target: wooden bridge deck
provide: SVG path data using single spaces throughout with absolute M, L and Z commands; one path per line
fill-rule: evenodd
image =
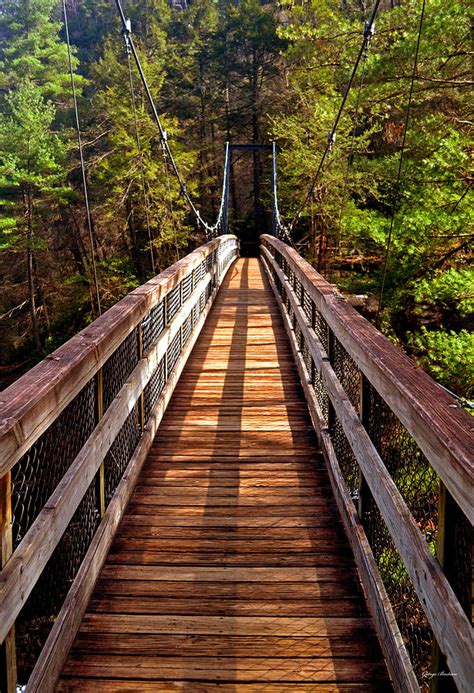
M 217 686 L 225 691 L 385 691 L 391 688 L 347 542 L 339 521 L 323 462 L 319 455 L 293 358 L 276 302 L 257 259 L 241 259 L 231 268 L 175 392 L 111 550 L 59 684 L 59 691 L 208 691 Z

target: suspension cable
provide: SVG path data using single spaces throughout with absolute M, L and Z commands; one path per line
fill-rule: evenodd
M 169 172 L 167 158 L 167 154 L 166 149 L 162 141 L 162 151 L 166 182 L 167 194 L 169 216 L 171 225 L 173 229 L 174 235 L 174 242 L 176 254 L 176 261 L 179 260 L 179 253 L 178 234 L 176 225 L 174 217 L 174 212 L 171 189 L 169 177 Z
M 349 175 L 353 162 L 355 147 L 355 139 L 358 123 L 359 110 L 362 90 L 364 83 L 366 69 L 369 52 L 370 44 L 375 32 L 375 23 L 373 23 L 369 32 L 363 56 L 363 61 L 360 79 L 354 109 L 354 122 L 351 131 L 349 148 L 344 176 L 339 215 L 337 233 L 337 242 L 333 248 L 333 262 L 331 268 L 330 281 L 332 281 L 334 270 L 334 263 L 336 247 L 339 247 L 341 240 L 341 234 L 342 220 L 344 213 L 346 200 L 346 196 L 349 180 Z M 367 29 L 367 22 L 364 25 L 364 36 Z
M 326 159 L 332 150 L 336 139 L 336 132 L 351 88 L 357 72 L 359 64 L 365 53 L 366 47 L 372 36 L 372 31 L 376 16 L 381 0 L 376 0 L 370 16 L 365 25 L 363 40 L 353 67 L 349 81 L 333 125 L 329 133 L 325 149 L 319 163 L 317 170 L 305 195 L 297 210 L 295 215 L 289 226 L 290 231 L 292 230 L 299 219 L 307 203 L 314 191 L 315 187 L 323 168 Z
M 276 142 L 272 142 L 272 197 L 273 201 L 272 208 L 272 232 L 274 236 L 287 238 L 286 239 L 292 247 L 296 249 L 291 235 L 291 231 L 283 222 L 280 214 L 278 200 L 277 177 L 277 151 Z
M 151 266 L 154 275 L 156 273 L 153 246 L 153 241 L 150 222 L 148 197 L 144 172 L 143 155 L 139 130 L 137 113 L 132 68 L 130 57 L 130 51 L 126 40 L 127 61 L 128 65 L 130 91 L 134 122 L 135 136 L 139 158 L 139 166 L 145 213 L 147 233 L 149 242 L 149 246 Z
M 95 255 L 92 225 L 92 216 L 89 201 L 87 180 L 86 175 L 80 124 L 73 66 L 72 61 L 72 51 L 70 41 L 66 3 L 66 0 L 62 0 L 63 9 L 64 23 L 67 47 L 70 78 L 74 109 L 78 149 L 79 153 L 82 177 L 84 199 L 86 211 L 87 222 L 90 245 L 94 284 L 96 296 L 97 306 L 99 317 L 102 313 L 101 303 Z
M 425 11 L 426 0 L 422 0 L 419 22 L 417 40 L 413 64 L 408 101 L 405 115 L 403 135 L 393 199 L 392 204 L 390 226 L 386 246 L 383 271 L 378 304 L 375 320 L 376 327 L 379 327 L 379 320 L 383 302 L 383 297 L 387 273 L 396 212 L 396 205 L 400 198 L 400 186 L 409 121 L 414 89 L 414 85 L 417 74 L 419 51 Z
M 150 89 L 133 40 L 131 28 L 131 20 L 126 18 L 121 2 L 121 0 L 114 0 L 119 14 L 122 26 L 122 32 L 125 41 L 129 46 L 143 85 L 151 111 L 153 118 L 159 129 L 161 145 L 165 148 L 173 172 L 178 182 L 181 193 L 186 202 L 198 223 L 204 227 L 207 237 L 212 237 L 217 234 L 222 224 L 222 216 L 218 217 L 214 225 L 207 224 L 201 217 L 199 212 L 188 193 L 185 183 L 181 175 L 175 160 L 167 138 L 165 130 L 160 120 L 152 94 Z M 226 193 L 223 186 L 223 194 Z

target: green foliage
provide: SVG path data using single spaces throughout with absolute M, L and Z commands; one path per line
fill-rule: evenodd
M 414 294 L 415 302 L 422 307 L 431 306 L 439 306 L 445 311 L 456 311 L 462 318 L 474 313 L 474 268 L 465 268 L 459 269 L 451 268 L 444 271 L 439 271 L 429 279 L 425 278 L 417 282 L 414 287 Z
M 420 55 L 404 155 L 399 196 L 394 189 L 398 168 L 419 17 L 419 2 L 408 0 L 391 9 L 382 9 L 378 14 L 376 35 L 372 40 L 363 79 L 359 70 L 340 123 L 336 144 L 316 187 L 313 202 L 304 208 L 296 232 L 307 247 L 306 256 L 317 268 L 343 287 L 368 295 L 368 306 L 377 305 L 392 214 L 394 218 L 381 318 L 385 331 L 408 349 L 423 326 L 461 333 L 461 329 L 469 329 L 472 321 L 472 272 L 468 270 L 473 210 L 469 203 L 469 97 L 469 12 L 463 2 L 446 3 L 434 0 L 427 7 L 421 39 Z M 283 216 L 291 220 L 318 165 L 360 43 L 363 18 L 361 12 L 314 0 L 308 3 L 285 4 L 286 24 L 278 31 L 290 41 L 286 54 L 290 77 L 287 99 L 292 105 L 273 119 L 272 133 L 281 146 L 280 166 L 283 176 L 280 186 Z M 440 356 L 424 351 L 423 366 L 439 370 Z M 463 390 L 460 362 L 449 369 L 450 377 Z
M 409 344 L 414 348 L 421 366 L 429 371 L 435 379 L 445 386 L 470 399 L 474 398 L 474 333 L 464 329 L 457 332 L 451 331 L 447 332 L 437 330 L 429 331 L 424 327 L 416 334 L 408 334 Z
M 0 51 L 0 83 L 1 89 L 12 88 L 26 80 L 33 81 L 42 95 L 61 101 L 69 87 L 68 59 L 66 47 L 59 37 L 60 23 L 54 20 L 52 16 L 57 7 L 57 0 L 3 0 L 0 18 L 0 34 L 1 38 Z
M 394 221 L 380 321 L 386 333 L 453 390 L 466 394 L 466 370 L 455 345 L 466 347 L 473 314 L 471 255 L 472 199 L 470 163 L 470 15 L 465 2 L 433 0 L 427 5 L 399 192 L 395 188 L 419 16 L 419 0 L 405 0 L 381 5 L 363 76 L 359 70 L 338 127 L 337 140 L 310 202 L 303 211 L 294 232 L 308 260 L 344 290 L 366 294 L 369 318 L 378 303 L 392 213 Z M 276 142 L 279 146 L 279 185 L 282 216 L 289 221 L 305 195 L 326 144 L 362 38 L 364 3 L 318 0 L 263 3 L 258 0 L 195 0 L 183 11 L 174 11 L 167 0 L 131 0 L 126 6 L 140 58 L 179 167 L 204 219 L 213 220 L 218 210 L 224 142 Z M 49 309 L 53 334 L 47 346 L 69 335 L 96 315 L 90 302 L 91 252 L 75 138 L 66 47 L 62 38 L 62 7 L 57 0 L 4 0 L 0 17 L 0 271 L 6 289 L 0 301 L 1 315 L 22 304 L 26 296 L 26 253 L 32 253 L 41 316 Z M 150 275 L 150 245 L 159 271 L 204 239 L 195 229 L 176 182 L 165 164 L 158 135 L 139 77 L 132 65 L 139 139 L 137 143 L 126 55 L 114 5 L 102 0 L 82 0 L 69 16 L 93 223 L 94 247 L 105 308 Z M 232 218 L 245 227 L 262 202 L 269 208 L 269 168 L 265 159 L 254 157 L 260 177 L 253 178 L 252 157 L 233 160 Z M 17 354 L 31 328 L 21 311 L 9 322 L 6 354 Z

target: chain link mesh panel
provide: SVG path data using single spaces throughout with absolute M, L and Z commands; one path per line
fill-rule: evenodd
M 329 431 L 336 456 L 345 482 L 352 500 L 356 503 L 359 497 L 359 466 L 351 448 L 339 419 L 335 415 L 333 422 L 331 414 L 330 417 Z
M 181 305 L 181 285 L 179 284 L 174 288 L 167 294 L 166 301 L 166 307 L 167 325 L 171 322 L 178 311 Z
M 446 517 L 445 536 L 445 574 L 460 602 L 462 608 L 471 622 L 473 615 L 472 611 L 473 559 L 473 529 L 470 522 L 456 503 L 450 494 L 446 490 L 446 506 L 445 513 Z
M 179 330 L 168 347 L 166 356 L 167 370 L 167 379 L 176 364 L 179 357 L 181 350 L 181 335 Z
M 146 424 L 149 420 L 151 412 L 162 392 L 166 383 L 165 374 L 165 359 L 163 358 L 159 363 L 144 390 L 145 423 Z
M 421 451 L 416 442 L 396 417 L 374 387 L 369 386 L 368 390 L 370 394 L 367 417 L 364 425 L 387 469 L 404 499 L 431 549 L 435 554 L 438 528 L 439 478 Z
M 182 348 L 186 345 L 191 335 L 193 327 L 193 320 L 192 311 L 186 319 L 181 329 L 182 335 Z
M 93 378 L 77 395 L 45 432 L 16 464 L 12 471 L 13 547 L 17 547 L 36 518 L 48 499 L 93 431 L 96 423 L 96 388 L 95 381 Z
M 75 577 L 99 524 L 100 519 L 98 509 L 97 482 L 95 478 L 80 504 L 60 542 L 48 562 L 42 574 L 17 618 L 15 626 L 18 670 L 18 682 L 21 686 L 26 683 Z
M 162 332 L 165 326 L 164 301 L 160 301 L 145 317 L 142 322 L 142 341 L 144 354 L 146 353 L 150 347 L 154 344 Z
M 393 413 L 383 399 L 373 387 L 369 385 L 364 424 L 387 469 L 408 506 L 431 550 L 435 555 L 438 533 L 439 478 L 415 441 Z M 362 519 L 383 580 L 390 598 L 398 624 L 420 683 L 423 684 L 423 674 L 430 670 L 433 645 L 433 634 L 416 593 L 379 511 L 370 498 Z
M 193 280 L 192 273 L 190 273 L 184 277 L 181 283 L 181 300 L 183 305 L 188 298 L 189 298 L 192 292 L 193 288 L 192 284 Z
M 138 328 L 135 328 L 110 357 L 105 363 L 102 370 L 103 374 L 103 411 L 105 412 L 115 398 L 137 364 L 139 359 L 138 342 Z
M 141 436 L 140 419 L 139 421 L 138 407 L 135 406 L 125 421 L 107 455 L 104 460 L 105 499 L 107 507 L 121 479 L 137 445 Z
M 331 363 L 336 375 L 351 403 L 359 415 L 360 412 L 360 372 L 354 361 L 347 352 L 337 338 L 333 337 L 333 342 L 331 352 Z
M 410 658 L 412 665 L 421 687 L 426 691 L 426 683 L 425 674 L 431 670 L 431 663 L 433 648 L 433 634 L 418 597 L 398 551 L 385 524 L 381 514 L 373 499 L 368 495 L 364 505 L 363 520 L 364 527 L 381 577 L 388 595 L 398 625 Z

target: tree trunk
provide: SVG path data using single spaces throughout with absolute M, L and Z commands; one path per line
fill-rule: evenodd
M 34 252 L 32 247 L 34 235 L 33 233 L 32 210 L 32 205 L 31 190 L 29 186 L 26 191 L 25 199 L 26 207 L 27 233 L 27 265 L 28 283 L 30 306 L 30 310 L 34 340 L 36 350 L 41 350 L 41 344 L 38 321 L 36 303 L 36 291 L 34 277 Z
M 233 159 L 231 155 L 230 164 L 230 189 L 234 221 L 238 216 L 238 205 L 235 182 L 235 169 Z M 230 108 L 230 98 L 229 83 L 227 83 L 225 93 L 226 122 L 227 140 L 230 144 L 231 140 Z
M 46 333 L 48 338 L 52 338 L 50 319 L 44 291 L 41 282 L 40 283 L 36 257 L 33 255 L 33 272 L 34 284 L 36 287 L 39 303 L 38 308 L 42 308 L 41 309 L 44 319 L 46 326 Z
M 252 53 L 252 138 L 253 144 L 259 144 L 259 130 L 258 107 L 258 66 L 256 50 L 254 47 Z M 260 195 L 260 159 L 258 151 L 253 151 L 253 176 L 254 198 L 254 215 L 255 231 L 258 236 L 261 232 L 261 222 Z
M 137 234 L 135 227 L 133 207 L 129 196 L 126 201 L 127 224 L 130 240 L 131 255 L 136 271 L 137 275 L 141 280 L 144 276 L 143 268 L 140 254 L 140 250 L 138 245 Z

